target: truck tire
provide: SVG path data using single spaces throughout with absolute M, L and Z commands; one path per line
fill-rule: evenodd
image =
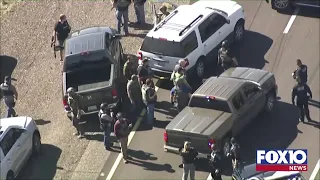
M 204 57 L 200 57 L 197 62 L 195 66 L 194 67 L 195 72 L 197 76 L 199 79 L 203 79 L 203 78 L 205 74 L 205 59 Z
M 273 9 L 279 12 L 287 12 L 292 10 L 293 8 L 293 7 L 290 1 L 292 0 L 272 0 L 271 3 L 272 9 Z
M 270 92 L 266 95 L 265 111 L 265 112 L 269 113 L 273 110 L 276 100 L 276 96 L 274 92 L 272 91 Z
M 244 37 L 245 31 L 244 21 L 243 19 L 239 19 L 234 28 L 234 37 L 233 41 L 236 43 L 242 41 Z

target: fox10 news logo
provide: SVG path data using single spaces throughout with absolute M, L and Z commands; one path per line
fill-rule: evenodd
M 284 149 L 280 150 L 257 150 L 256 153 L 256 171 L 306 171 L 308 170 L 307 159 L 308 154 L 306 149 L 290 149 L 282 150 Z

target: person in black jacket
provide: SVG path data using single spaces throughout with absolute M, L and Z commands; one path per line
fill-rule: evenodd
M 222 159 L 220 151 L 216 149 L 216 147 L 213 143 L 211 146 L 212 153 L 211 151 L 211 157 L 209 161 L 209 164 L 211 168 L 211 172 L 210 174 L 213 179 L 214 180 L 222 180 L 221 173 L 222 175 Z
M 61 13 L 59 20 L 55 25 L 53 34 L 52 39 L 52 44 L 54 44 L 55 45 L 55 49 L 59 49 L 60 53 L 60 61 L 63 61 L 64 45 L 65 41 L 69 35 L 70 31 L 71 31 L 71 27 L 68 23 L 66 15 L 62 14 Z M 56 45 L 56 40 L 58 40 L 58 44 Z
M 297 59 L 297 66 L 298 66 L 296 70 L 294 71 L 293 76 L 296 80 L 296 78 L 300 78 L 301 82 L 303 83 L 307 83 L 308 75 L 308 71 L 307 73 L 308 67 L 305 65 L 301 63 L 303 62 L 299 59 Z
M 152 74 L 149 66 L 149 61 L 148 59 L 144 59 L 140 65 L 138 66 L 137 71 L 139 79 L 140 85 L 145 84 L 146 80 L 150 78 L 151 76 L 152 78 Z
M 187 180 L 190 172 L 190 180 L 195 180 L 195 161 L 198 154 L 198 153 L 195 149 L 191 147 L 191 143 L 187 141 L 185 142 L 184 143 L 184 147 L 179 149 L 180 153 L 181 157 L 182 155 L 182 159 L 183 173 L 182 180 Z
M 300 122 L 301 120 L 304 124 L 304 119 L 306 115 L 307 120 L 311 120 L 309 112 L 308 102 L 309 100 L 309 96 L 312 99 L 312 93 L 310 88 L 307 84 L 303 83 L 299 77 L 296 78 L 298 84 L 295 85 L 292 90 L 292 104 L 295 105 L 295 97 L 297 97 L 296 104 L 299 109 L 300 113 Z M 308 93 L 309 95 L 308 97 Z

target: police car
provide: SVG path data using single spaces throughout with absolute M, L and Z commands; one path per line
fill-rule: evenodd
M 244 167 L 245 168 L 235 170 L 232 176 L 232 179 L 235 180 L 306 180 L 301 174 L 299 171 L 268 171 L 264 172 L 260 171 L 256 171 L 256 164 L 251 164 Z
M 16 117 L 0 119 L 0 165 L 1 163 L 0 172 L 0 179 L 2 180 L 4 179 L 9 180 L 14 179 L 30 157 L 31 155 L 35 155 L 39 154 L 41 145 L 41 138 L 40 133 L 38 129 L 34 120 L 30 117 L 20 116 L 22 117 Z

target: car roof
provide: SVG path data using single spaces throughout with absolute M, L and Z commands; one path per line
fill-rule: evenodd
M 239 79 L 223 77 L 211 77 L 205 81 L 194 93 L 193 95 L 197 96 L 198 95 L 215 96 L 221 99 L 228 100 L 245 82 L 246 84 L 246 81 Z
M 89 52 L 103 50 L 106 48 L 106 39 L 108 34 L 112 36 L 116 35 L 116 30 L 106 26 L 100 26 L 102 27 L 96 26 L 98 27 L 92 27 L 86 28 L 73 32 L 67 40 L 66 42 L 65 49 L 65 56 L 68 56 L 78 54 L 85 52 Z
M 172 12 L 169 15 L 147 34 L 148 37 L 159 38 L 164 38 L 170 41 L 180 42 L 194 30 L 194 28 L 190 28 L 187 30 L 181 35 L 178 34 L 183 30 L 191 23 L 198 18 L 199 18 L 192 26 L 193 27 L 197 26 L 199 24 L 205 20 L 213 11 L 209 9 L 207 9 L 203 7 L 194 7 L 191 5 L 181 5 L 176 9 Z M 161 26 L 162 22 L 166 22 L 163 25 L 162 24 Z
M 22 116 L 18 117 L 4 118 L 0 119 L 0 124 L 1 124 L 0 128 L 0 132 L 3 132 L 1 133 L 0 134 L 0 140 L 4 131 L 5 132 L 10 126 L 16 126 L 25 127 L 27 122 L 28 121 L 33 119 L 30 117 L 25 116 Z
M 220 76 L 221 77 L 237 78 L 238 79 L 248 80 L 256 82 L 259 82 L 264 79 L 268 79 L 271 76 L 273 76 L 273 74 L 267 71 L 259 69 L 244 67 L 233 67 L 235 68 L 230 68 L 222 73 Z

